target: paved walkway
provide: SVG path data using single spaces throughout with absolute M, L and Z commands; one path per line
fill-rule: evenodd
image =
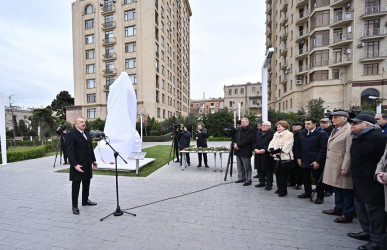
M 306 200 L 297 199 L 296 195 L 302 192 L 289 188 L 287 197 L 280 198 L 271 191 L 256 188 L 252 185 L 247 187 L 231 182 L 236 180 L 237 175 L 235 170 L 233 176 L 224 182 L 224 172 L 215 172 L 211 169 L 197 168 L 197 158 L 195 154 L 192 158 L 192 165 L 183 171 L 177 163 L 170 163 L 146 178 L 119 177 L 120 204 L 122 209 L 137 207 L 129 212 L 137 213 L 136 217 L 125 214 L 119 217 L 112 216 L 100 222 L 101 218 L 114 211 L 116 207 L 115 177 L 95 175 L 91 183 L 90 199 L 99 203 L 95 207 L 80 207 L 80 216 L 73 215 L 71 209 L 71 184 L 68 179 L 68 174 L 55 173 L 64 166 L 53 167 L 54 157 L 50 157 L 13 163 L 0 167 L 0 249 L 223 249 L 353 249 L 365 243 L 347 237 L 345 233 L 361 231 L 358 220 L 348 224 L 337 224 L 333 222 L 334 217 L 322 214 L 320 210 L 333 208 L 333 197 L 328 197 L 323 205 L 316 205 Z M 202 189 L 206 190 L 145 206 L 141 205 L 196 191 Z M 227 145 L 229 143 L 209 142 L 209 146 Z M 155 143 L 144 143 L 143 147 L 151 146 Z M 227 160 L 225 156 L 223 160 L 225 166 Z M 215 185 L 219 185 L 209 189 L 205 189 Z

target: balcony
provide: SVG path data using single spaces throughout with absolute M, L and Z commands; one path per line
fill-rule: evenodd
M 103 59 L 104 61 L 109 60 L 115 60 L 116 58 L 116 53 L 108 53 L 103 55 Z
M 108 69 L 103 70 L 103 76 L 113 76 L 117 75 L 117 70 L 115 68 L 113 69 L 108 68 Z
M 290 68 L 288 66 L 288 61 L 286 60 L 284 60 L 283 64 L 280 64 L 281 71 L 282 70 L 290 70 Z
M 361 40 L 378 39 L 383 39 L 387 34 L 387 30 L 383 28 L 384 29 L 377 28 L 373 28 L 375 29 L 371 29 L 365 30 L 362 34 L 362 35 L 360 39 Z
M 296 18 L 296 25 L 301 25 L 305 23 L 306 22 L 307 22 L 309 16 L 309 12 L 310 11 L 306 10 L 303 12 L 298 14 Z
M 346 5 L 346 4 L 351 2 L 353 0 L 333 0 L 333 1 L 331 0 L 332 4 L 331 2 L 330 7 L 342 7 Z
M 387 4 L 386 6 L 382 6 L 378 5 L 380 6 L 374 6 L 368 7 L 362 10 L 362 14 L 360 16 L 361 19 L 365 19 L 372 18 L 381 17 L 387 15 Z
M 347 33 L 349 34 L 341 34 L 333 37 L 329 46 L 330 47 L 334 48 L 337 47 L 342 47 L 349 44 L 353 42 L 353 34 L 351 33 Z
M 386 59 L 387 55 L 387 50 L 379 51 L 381 50 L 370 50 L 372 51 L 367 51 L 360 53 L 359 60 L 361 62 L 378 61 L 382 61 Z
M 269 26 L 266 30 L 265 36 L 266 35 L 267 36 L 271 36 L 272 34 L 272 28 L 270 27 Z
M 272 20 L 271 15 L 267 15 L 266 22 L 265 22 L 267 26 L 270 26 L 272 22 Z
M 305 65 L 297 67 L 296 75 L 303 75 L 307 74 L 309 69 L 308 65 Z
M 107 37 L 109 38 L 102 39 L 102 45 L 104 46 L 111 45 L 116 43 L 116 38 L 114 37 Z
M 283 41 L 287 39 L 286 38 L 288 37 L 288 31 L 286 27 L 281 33 L 281 37 L 279 38 Z
M 307 0 L 297 0 L 296 7 L 298 8 L 303 6 L 310 1 Z
M 325 59 L 317 61 L 312 61 L 310 64 L 310 69 L 313 69 L 315 67 L 320 67 L 327 66 L 329 65 L 329 61 L 328 59 Z
M 271 13 L 272 9 L 272 4 L 270 3 L 268 4 L 267 4 L 266 8 L 266 12 L 264 13 L 268 14 Z
M 111 2 L 110 4 L 106 4 L 102 7 L 101 11 L 102 15 L 106 15 L 111 14 L 115 12 L 115 7 Z
M 281 56 L 285 56 L 287 54 L 288 50 L 287 43 L 286 43 L 281 47 L 280 54 Z
M 282 2 L 280 6 L 280 11 L 285 11 L 287 9 L 288 5 L 288 0 L 282 0 Z
M 114 29 L 116 26 L 116 22 L 114 21 L 109 21 L 102 24 L 102 30 L 110 29 Z
M 109 92 L 109 89 L 112 84 L 112 83 L 104 85 L 103 86 L 103 91 L 108 92 Z
M 288 17 L 287 12 L 284 12 L 284 13 L 280 20 L 280 23 L 283 27 L 288 21 Z
M 335 15 L 331 20 L 330 27 L 336 27 L 345 26 L 352 22 L 353 20 L 353 12 L 347 12 L 347 13 L 339 15 Z
M 336 57 L 330 60 L 330 64 L 329 67 L 333 68 L 337 68 L 346 66 L 350 64 L 352 64 L 353 59 L 351 54 L 346 54 L 348 55 L 344 55 Z
M 309 30 L 308 29 L 304 29 L 304 30 L 299 31 L 299 33 L 298 33 L 296 38 L 296 42 L 300 42 L 302 40 L 308 37 L 309 33 Z
M 307 56 L 309 51 L 308 50 L 308 49 L 305 45 L 305 47 L 298 49 L 297 56 L 296 54 L 296 59 L 301 59 Z
M 283 78 L 280 82 L 282 83 L 280 84 L 284 84 L 287 83 L 288 79 L 288 75 L 285 74 Z

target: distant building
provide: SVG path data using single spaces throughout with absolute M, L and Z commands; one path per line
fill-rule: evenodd
M 191 111 L 195 116 L 199 116 L 205 114 L 214 113 L 222 109 L 223 109 L 224 98 L 210 98 L 208 99 L 190 100 L 191 107 Z
M 166 119 L 174 115 L 187 116 L 189 112 L 190 86 L 190 18 L 192 14 L 189 0 L 172 1 L 168 0 L 119 0 L 77 0 L 72 3 L 74 90 L 74 108 L 68 109 L 66 115 L 72 117 L 79 116 L 79 110 L 84 118 L 90 120 L 97 118 L 106 119 L 107 111 L 107 100 L 110 86 L 122 72 L 126 72 L 133 83 L 137 98 L 137 108 L 138 112 L 160 120 Z
M 236 84 L 224 86 L 224 107 L 232 110 L 236 109 L 238 113 L 238 103 L 240 104 L 241 110 L 241 115 L 246 113 L 251 112 L 258 114 L 262 114 L 262 96 L 261 92 L 262 90 L 261 83 L 257 82 L 258 83 L 251 83 L 249 82 L 245 84 Z
M 16 106 L 11 109 L 10 107 L 5 107 L 5 122 L 6 130 L 11 130 L 13 129 L 13 125 L 12 114 L 13 112 L 13 116 L 14 116 L 17 123 L 19 125 L 20 120 L 23 120 L 27 127 L 29 127 L 31 123 L 31 122 L 29 119 L 30 116 L 32 116 L 33 110 L 29 108 L 26 109 L 19 107 Z

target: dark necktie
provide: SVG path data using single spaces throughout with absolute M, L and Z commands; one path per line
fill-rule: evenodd
M 83 131 L 81 132 L 83 136 L 87 141 L 87 137 Z

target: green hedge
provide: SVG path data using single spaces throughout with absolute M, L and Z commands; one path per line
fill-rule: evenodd
M 13 162 L 25 160 L 29 159 L 33 159 L 42 157 L 47 151 L 48 146 L 46 145 L 41 145 L 43 146 L 38 146 L 32 149 L 27 149 L 22 151 L 12 152 L 7 152 L 7 162 Z M 0 152 L 0 161 L 2 164 L 1 154 Z
M 16 146 L 34 146 L 34 142 L 29 140 L 24 140 L 26 141 L 16 141 Z M 7 141 L 6 143 L 8 148 L 9 147 L 15 146 L 15 141 Z
M 171 135 L 172 137 L 172 132 L 165 135 L 157 136 L 143 136 L 143 142 L 166 142 L 171 140 L 172 139 Z
M 208 139 L 208 141 L 230 141 L 231 143 L 231 138 L 227 137 L 218 137 L 210 136 Z

